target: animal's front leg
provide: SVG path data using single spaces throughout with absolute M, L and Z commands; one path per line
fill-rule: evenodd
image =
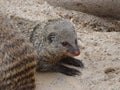
M 60 62 L 65 64 L 72 65 L 78 67 L 84 68 L 84 64 L 82 63 L 83 62 L 77 59 L 72 57 L 66 56 L 66 57 L 61 59 Z

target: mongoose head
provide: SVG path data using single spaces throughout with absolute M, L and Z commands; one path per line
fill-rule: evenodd
M 50 20 L 47 25 L 46 25 L 44 29 L 47 37 L 46 37 L 49 49 L 50 48 L 52 48 L 60 53 L 64 53 L 64 55 L 73 56 L 77 56 L 81 53 L 80 52 L 77 41 L 77 34 L 76 34 L 74 26 L 68 21 L 66 20 L 58 19 L 56 20 Z
M 57 56 L 63 55 L 72 56 L 77 56 L 81 53 L 80 52 L 77 41 L 77 35 L 73 26 L 69 21 L 62 19 L 56 19 L 54 20 L 50 20 L 45 23 L 39 24 L 35 27 L 33 32 L 31 36 L 31 41 L 34 45 L 34 47 L 35 47 L 37 51 L 40 56 L 46 54 L 48 56 L 49 53 L 51 57 L 51 54 Z

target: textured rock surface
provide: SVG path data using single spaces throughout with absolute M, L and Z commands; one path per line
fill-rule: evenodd
M 15 0 L 11 1 L 7 0 L 0 0 L 0 11 L 5 13 L 9 16 L 19 17 L 22 18 L 27 19 L 31 21 L 37 22 L 37 20 L 43 21 L 54 18 L 63 18 L 68 19 L 72 22 L 74 23 L 78 36 L 79 43 L 81 51 L 81 55 L 79 57 L 75 57 L 81 60 L 82 60 L 85 65 L 85 68 L 81 70 L 81 69 L 77 68 L 81 71 L 82 71 L 82 75 L 74 77 L 70 77 L 57 73 L 37 73 L 36 76 L 36 82 L 37 86 L 36 90 L 87 90 L 120 90 L 120 21 L 116 20 L 101 18 L 75 11 L 63 9 L 64 8 L 55 8 L 46 3 L 42 2 L 42 4 L 40 0 Z
M 118 0 L 45 0 L 52 5 L 57 6 L 63 7 L 68 9 L 80 11 L 87 13 L 88 13 L 100 16 L 110 17 L 119 18 L 120 20 L 120 1 Z

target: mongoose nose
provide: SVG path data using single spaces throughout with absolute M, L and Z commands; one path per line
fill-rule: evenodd
M 80 55 L 80 51 L 75 51 L 77 52 L 74 52 L 75 57 L 76 56 Z

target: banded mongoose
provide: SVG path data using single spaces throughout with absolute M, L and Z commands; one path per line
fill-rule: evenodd
M 77 56 L 81 53 L 80 52 L 77 41 L 77 34 L 76 34 L 74 26 L 70 23 L 70 21 L 63 19 L 55 19 L 41 22 L 37 21 L 39 22 L 34 26 L 32 22 L 31 24 L 29 20 L 25 20 L 18 17 L 19 18 L 14 18 L 12 17 L 17 27 L 17 28 L 21 28 L 22 31 L 30 41 L 31 42 L 32 42 L 34 47 L 37 52 L 38 56 L 37 63 L 37 71 L 44 72 L 59 72 L 67 75 L 72 76 L 76 75 L 80 73 L 78 70 L 65 66 L 64 64 L 72 65 L 78 67 L 84 67 L 83 63 L 81 61 L 74 58 L 72 57 Z
M 29 41 L 25 39 L 23 35 L 21 35 L 21 33 L 16 30 L 15 31 L 12 24 L 11 24 L 9 19 L 6 19 L 7 15 L 5 18 L 3 15 L 0 15 L 0 90 L 34 90 L 35 88 L 35 73 L 36 61 L 35 59 L 37 54 L 36 53 L 33 48 L 33 45 L 29 43 Z

